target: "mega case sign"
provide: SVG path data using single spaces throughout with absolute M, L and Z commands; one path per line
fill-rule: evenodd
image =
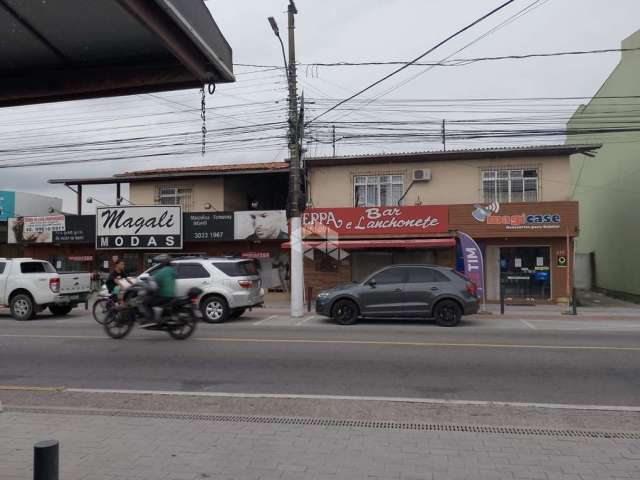
M 96 249 L 142 249 L 146 250 L 159 249 L 181 249 L 183 241 L 182 234 L 182 218 L 181 206 L 123 206 L 121 207 L 99 207 L 96 211 Z

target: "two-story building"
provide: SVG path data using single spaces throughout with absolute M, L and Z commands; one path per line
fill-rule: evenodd
M 461 231 L 474 238 L 483 253 L 486 297 L 488 301 L 498 301 L 501 273 L 510 274 L 507 295 L 531 301 L 562 301 L 570 296 L 570 268 L 573 252 L 573 239 L 579 233 L 578 203 L 571 201 L 570 156 L 593 150 L 596 146 L 540 146 L 529 147 L 307 158 L 308 208 L 303 219 L 305 242 L 305 284 L 316 292 L 336 284 L 362 279 L 377 269 L 390 264 L 419 262 L 454 267 L 463 270 L 463 254 L 458 238 Z

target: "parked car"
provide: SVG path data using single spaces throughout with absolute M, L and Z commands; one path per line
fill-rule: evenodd
M 5 259 L 0 258 L 0 304 L 9 306 L 13 317 L 18 320 L 28 320 L 47 308 L 55 315 L 66 315 L 80 303 L 85 303 L 89 294 L 91 281 L 89 273 L 58 273 L 52 265 L 46 261 L 28 258 Z
M 176 284 L 178 296 L 184 296 L 193 287 L 200 288 L 203 292 L 199 301 L 203 321 L 210 323 L 220 323 L 230 319 L 238 319 L 248 308 L 262 306 L 264 302 L 264 291 L 261 286 L 261 281 L 255 262 L 251 259 L 247 259 L 228 257 L 195 257 L 193 258 L 178 258 L 171 263 L 176 269 Z M 141 278 L 152 274 L 160 265 L 154 265 L 142 274 Z
M 479 306 L 476 285 L 461 274 L 450 268 L 417 264 L 415 265 L 395 265 L 378 270 L 362 282 L 340 285 L 320 293 L 317 298 L 315 308 L 317 313 L 332 318 L 337 324 L 348 325 L 356 323 L 360 318 L 434 318 L 440 326 L 457 326 L 462 316 L 477 313 Z

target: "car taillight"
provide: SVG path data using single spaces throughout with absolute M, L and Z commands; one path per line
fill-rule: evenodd
M 470 295 L 475 296 L 477 296 L 477 286 L 474 282 L 470 281 L 467 281 L 466 284 L 466 289 Z
M 58 278 L 51 278 L 49 281 L 49 286 L 50 290 L 54 293 L 59 293 L 60 291 L 60 279 Z
M 249 289 L 252 287 L 253 283 L 252 281 L 248 280 L 239 280 L 238 283 L 242 288 Z

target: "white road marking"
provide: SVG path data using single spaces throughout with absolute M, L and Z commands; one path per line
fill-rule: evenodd
M 390 402 L 461 406 L 467 405 L 474 406 L 501 407 L 527 407 L 553 409 L 592 410 L 628 412 L 640 412 L 640 406 L 595 405 L 581 404 L 567 404 L 524 402 L 443 399 L 425 398 L 401 397 L 358 396 L 336 395 L 286 394 L 251 393 L 205 392 L 170 391 L 154 390 L 99 389 L 74 388 L 66 388 L 64 392 L 79 393 L 110 394 L 131 394 L 188 396 L 209 397 L 250 398 L 283 399 L 335 400 L 360 401 L 371 401 Z
M 311 316 L 304 317 L 303 319 L 295 323 L 296 326 L 300 326 L 306 323 L 307 321 L 322 318 L 320 317 L 315 315 L 311 315 Z
M 529 328 L 535 330 L 536 330 L 536 327 L 532 325 L 532 324 L 527 321 L 523 319 L 520 320 L 520 321 Z
M 272 315 L 256 322 L 253 322 L 252 325 L 260 325 L 267 321 L 272 320 L 278 317 L 277 315 Z

